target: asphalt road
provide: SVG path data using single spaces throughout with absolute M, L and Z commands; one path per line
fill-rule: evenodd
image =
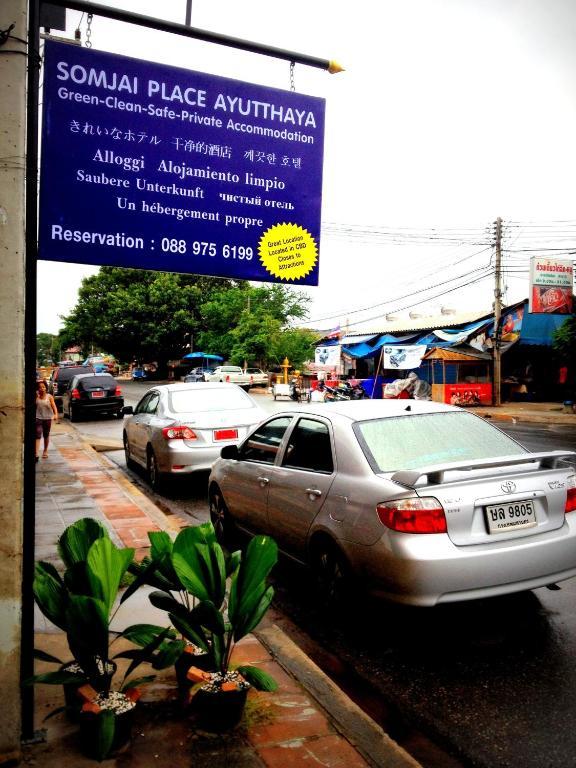
M 564 582 L 554 591 L 545 588 L 509 597 L 429 609 L 412 609 L 358 598 L 338 616 L 327 616 L 312 599 L 307 574 L 284 562 L 276 574 L 275 620 L 279 623 L 397 739 L 428 768 L 467 766 L 475 768 L 572 768 L 576 763 L 576 696 L 576 579 Z M 201 522 L 207 519 L 206 475 L 173 487 L 167 497 L 153 495 L 141 474 L 129 472 L 131 478 L 168 512 Z M 555 426 L 501 422 L 497 425 L 532 450 L 576 448 L 576 429 Z M 101 420 L 76 425 L 86 435 L 121 438 L 121 422 Z M 123 385 L 127 404 L 134 404 L 149 385 L 131 382 Z M 255 393 L 259 401 L 270 410 L 279 410 L 286 404 Z M 108 454 L 119 466 L 125 465 L 121 451 Z M 435 750 L 422 734 L 442 749 Z

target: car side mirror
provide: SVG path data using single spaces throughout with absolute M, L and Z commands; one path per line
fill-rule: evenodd
M 124 406 L 122 409 L 122 415 L 130 415 L 134 413 L 133 406 Z
M 238 445 L 226 445 L 221 450 L 221 458 L 225 459 L 234 460 L 238 460 L 239 456 Z

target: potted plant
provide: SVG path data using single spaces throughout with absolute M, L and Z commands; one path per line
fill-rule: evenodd
M 117 610 L 116 604 L 121 584 L 134 555 L 134 549 L 115 547 L 103 525 L 90 518 L 84 518 L 67 528 L 58 542 L 58 549 L 64 568 L 62 577 L 54 564 L 40 561 L 36 564 L 33 588 L 35 599 L 42 613 L 66 634 L 73 661 L 63 664 L 56 658 L 40 652 L 36 654 L 38 658 L 60 663 L 60 669 L 56 672 L 35 676 L 31 682 L 64 684 L 68 705 L 79 719 L 83 745 L 89 756 L 104 759 L 129 739 L 133 711 L 139 695 L 136 687 L 152 677 L 127 681 L 128 677 L 141 662 L 154 662 L 160 646 L 171 630 L 161 633 L 151 632 L 146 625 L 136 625 L 120 633 L 111 632 L 110 625 Z M 121 637 L 139 641 L 140 648 L 110 657 L 111 636 L 115 641 Z M 119 691 L 111 691 L 112 676 L 116 670 L 115 658 L 131 658 Z
M 277 688 L 276 681 L 262 669 L 246 664 L 233 669 L 231 663 L 233 650 L 236 643 L 256 628 L 265 614 L 272 600 L 274 588 L 267 584 L 269 575 L 277 560 L 277 546 L 272 538 L 258 535 L 252 539 L 244 553 L 236 552 L 227 560 L 210 523 L 181 530 L 173 545 L 172 564 L 180 582 L 197 600 L 196 606 L 186 613 L 167 601 L 167 597 L 154 592 L 150 599 L 157 605 L 172 608 L 171 619 L 175 627 L 207 638 L 213 671 L 209 672 L 193 667 L 188 671 L 188 678 L 195 684 L 191 692 L 200 727 L 207 730 L 220 731 L 234 727 L 241 719 L 248 691 L 251 686 L 258 690 L 273 691 Z
M 150 553 L 139 563 L 133 562 L 128 569 L 136 577 L 129 590 L 133 591 L 143 585 L 154 587 L 156 591 L 150 597 L 152 603 L 167 612 L 178 632 L 166 637 L 159 648 L 157 664 L 160 664 L 160 656 L 167 667 L 174 663 L 179 692 L 182 696 L 186 696 L 191 684 L 186 674 L 191 666 L 207 670 L 212 663 L 212 656 L 210 652 L 210 638 L 202 628 L 195 622 L 193 610 L 198 602 L 195 596 L 188 592 L 178 577 L 172 564 L 173 541 L 166 531 L 148 532 L 150 543 Z M 155 631 L 157 636 L 166 630 L 162 627 L 150 627 L 152 635 L 148 637 L 144 636 L 133 638 L 136 643 L 150 642 Z M 228 558 L 229 570 L 235 559 Z

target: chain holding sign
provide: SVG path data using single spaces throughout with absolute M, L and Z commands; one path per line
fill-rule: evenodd
M 318 285 L 325 101 L 321 99 L 47 40 L 45 51 L 44 104 L 40 200 L 39 258 L 48 260 L 160 270 L 269 282 L 277 281 L 306 285 Z

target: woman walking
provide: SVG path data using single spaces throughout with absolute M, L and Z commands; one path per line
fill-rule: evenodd
M 47 458 L 48 454 L 49 437 L 52 423 L 52 420 L 58 422 L 58 411 L 53 396 L 48 393 L 45 381 L 36 381 L 36 448 L 35 450 L 37 463 L 39 456 L 41 439 L 44 438 L 44 450 L 41 458 Z

